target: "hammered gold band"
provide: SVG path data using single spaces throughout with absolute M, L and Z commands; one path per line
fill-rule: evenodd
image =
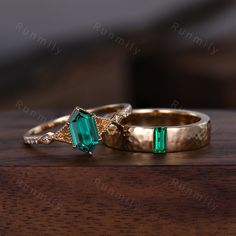
M 107 130 L 112 123 L 119 124 L 119 122 L 130 114 L 132 110 L 131 104 L 122 103 L 120 104 L 114 104 L 103 106 L 98 107 L 86 110 L 86 111 L 81 108 L 77 107 L 75 109 L 71 115 L 64 116 L 44 123 L 31 129 L 25 133 L 23 137 L 24 143 L 29 144 L 49 144 L 55 141 L 64 142 L 69 144 L 73 144 L 73 139 L 70 127 L 70 123 L 69 121 L 72 115 L 76 112 L 82 111 L 83 113 L 88 114 L 88 119 L 93 118 L 93 121 L 89 120 L 87 124 L 94 125 L 97 132 L 98 140 L 100 140 L 103 132 Z M 50 131 L 57 126 L 62 126 L 55 132 Z M 49 131 L 48 133 L 42 133 L 45 131 Z M 87 133 L 84 134 L 87 135 Z
M 210 138 L 211 122 L 209 117 L 202 113 L 193 111 L 172 109 L 139 109 L 133 110 L 132 114 L 123 120 L 119 126 L 112 125 L 107 132 L 103 133 L 103 142 L 109 147 L 127 151 L 160 153 L 193 150 L 203 147 L 210 143 Z

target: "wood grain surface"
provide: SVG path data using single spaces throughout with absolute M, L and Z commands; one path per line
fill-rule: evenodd
M 124 152 L 111 149 L 101 145 L 97 148 L 94 154 L 94 159 L 67 144 L 56 142 L 49 145 L 42 145 L 28 146 L 23 144 L 22 139 L 22 135 L 29 129 L 38 124 L 43 120 L 55 118 L 70 112 L 42 112 L 29 109 L 23 110 L 23 107 L 17 111 L 8 111 L 0 113 L 0 165 L 9 166 L 78 166 L 131 165 L 219 165 L 231 165 L 236 164 L 236 112 L 230 111 L 204 111 L 212 118 L 212 136 L 211 145 L 199 150 L 185 152 L 169 153 L 165 155 L 159 155 L 148 153 L 140 153 Z
M 0 185 L 0 235 L 95 235 L 138 235 L 149 236 L 168 235 L 172 236 L 187 235 L 236 235 L 236 165 L 235 124 L 236 112 L 230 111 L 204 111 L 212 117 L 213 123 L 212 141 L 210 146 L 200 150 L 190 152 L 167 154 L 162 156 L 150 154 L 130 153 L 116 151 L 100 146 L 96 152 L 94 159 L 75 150 L 71 150 L 69 145 L 56 143 L 48 146 L 37 146 L 30 148 L 22 144 L 21 135 L 29 128 L 39 123 L 39 119 L 28 112 L 20 110 L 10 112 L 6 111 L 0 113 Z M 53 112 L 36 112 L 50 119 L 65 114 Z

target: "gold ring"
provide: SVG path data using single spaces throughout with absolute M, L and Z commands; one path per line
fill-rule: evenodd
M 55 141 L 64 142 L 72 145 L 73 147 L 78 148 L 82 151 L 91 154 L 101 139 L 103 133 L 108 129 L 111 124 L 118 124 L 126 117 L 132 112 L 132 108 L 130 104 L 123 103 L 121 104 L 115 104 L 103 106 L 86 110 L 85 110 L 77 106 L 69 117 L 69 115 L 61 117 L 57 119 L 46 122 L 35 127 L 26 132 L 23 138 L 25 144 L 49 144 Z M 49 130 L 56 127 L 61 125 L 62 127 L 55 132 L 41 133 L 44 131 Z
M 111 125 L 107 132 L 103 133 L 103 142 L 109 147 L 127 151 L 161 153 L 183 151 L 198 149 L 210 143 L 210 138 L 211 122 L 209 117 L 205 114 L 193 111 L 170 109 L 136 109 L 127 118 L 123 119 L 120 125 Z

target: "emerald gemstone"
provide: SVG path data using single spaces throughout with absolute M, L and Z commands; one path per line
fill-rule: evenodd
M 87 112 L 80 108 L 76 108 L 73 112 L 69 119 L 69 123 L 70 133 L 71 133 L 73 146 L 78 148 L 83 151 L 87 153 L 91 153 L 99 142 L 99 136 L 97 127 L 94 115 Z
M 156 153 L 166 153 L 166 145 L 167 147 L 166 143 L 167 131 L 166 127 L 156 127 L 158 128 L 154 128 L 154 132 L 153 143 L 154 143 L 153 148 L 153 152 Z

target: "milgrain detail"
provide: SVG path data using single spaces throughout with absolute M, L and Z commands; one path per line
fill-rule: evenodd
M 75 121 L 74 120 L 73 114 L 77 115 L 74 113 L 83 110 L 77 106 L 71 116 L 67 115 L 56 119 L 50 120 L 39 125 L 29 130 L 24 134 L 23 139 L 26 144 L 35 144 L 39 143 L 44 144 L 49 144 L 54 141 L 64 142 L 70 144 L 74 144 L 73 138 L 74 138 L 70 123 Z M 90 109 L 86 113 L 95 118 L 95 122 L 94 126 L 96 126 L 96 133 L 98 130 L 98 140 L 100 141 L 102 138 L 102 134 L 113 124 L 118 120 L 127 116 L 131 112 L 132 108 L 130 104 L 126 104 L 115 104 L 107 105 Z M 100 112 L 101 113 L 107 113 L 111 116 L 109 119 L 95 114 Z M 55 132 L 48 132 L 44 134 L 42 133 L 46 131 L 50 131 L 53 128 L 59 127 L 58 126 L 62 127 Z M 116 110 L 112 112 L 110 110 Z
M 69 126 L 68 124 L 65 124 L 62 128 L 53 135 L 53 139 L 59 141 L 64 142 L 70 144 L 72 144 L 72 139 L 70 131 Z
M 47 133 L 43 135 L 28 136 L 24 137 L 23 138 L 25 144 L 49 144 L 53 142 L 54 140 L 53 135 L 54 134 L 50 132 L 48 133 Z
M 111 125 L 112 121 L 108 119 L 103 118 L 95 116 L 96 125 L 98 130 L 99 135 L 101 138 L 102 133 L 107 130 L 110 125 Z
M 24 143 L 27 144 L 38 144 L 39 137 L 37 136 L 32 136 L 30 137 L 24 137 L 23 140 L 24 138 Z

